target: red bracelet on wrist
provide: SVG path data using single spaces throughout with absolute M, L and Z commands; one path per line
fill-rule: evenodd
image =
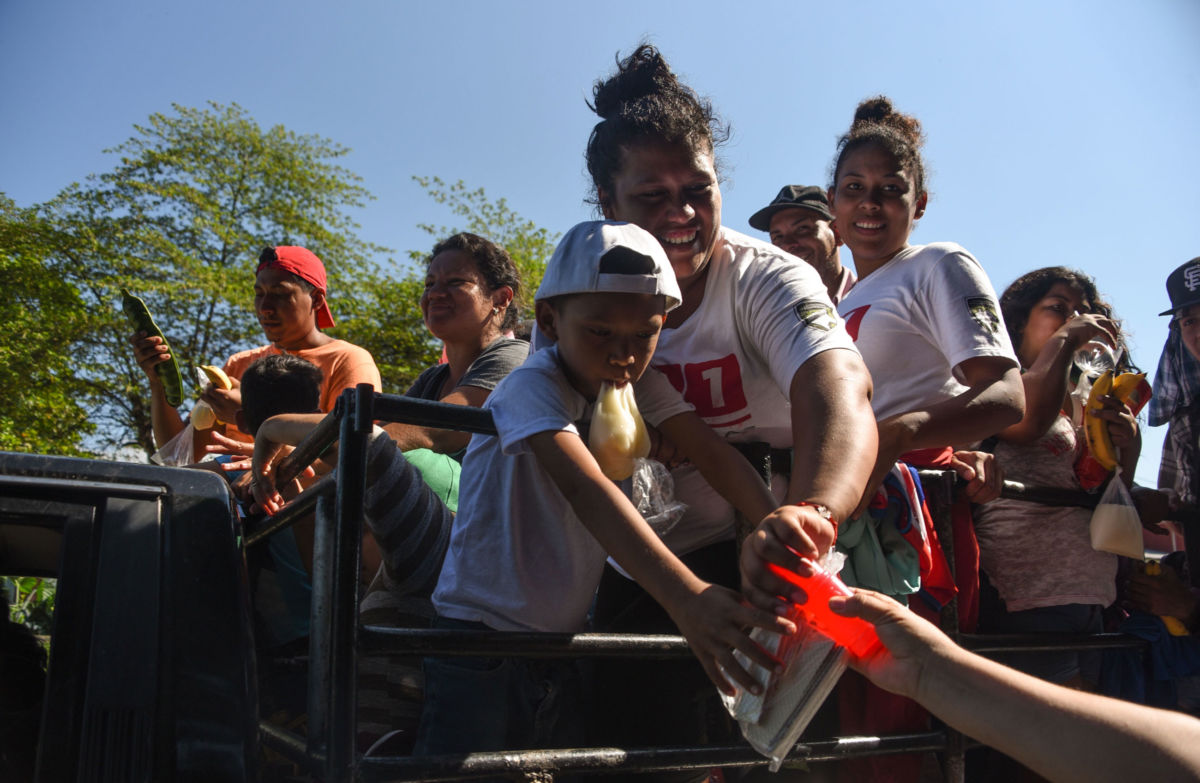
M 835 519 L 830 509 L 823 504 L 804 501 L 798 501 L 793 505 L 802 506 L 806 506 L 814 509 L 822 518 L 831 523 L 833 525 L 835 541 L 839 525 L 839 520 Z

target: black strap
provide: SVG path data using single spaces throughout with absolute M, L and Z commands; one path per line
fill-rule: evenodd
M 775 448 L 764 442 L 756 441 L 732 442 L 731 445 L 741 453 L 754 468 L 769 486 L 772 474 L 780 474 L 790 478 L 792 467 L 792 450 L 788 448 Z

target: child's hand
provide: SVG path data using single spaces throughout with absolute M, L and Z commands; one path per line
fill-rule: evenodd
M 678 610 L 673 616 L 691 648 L 712 681 L 722 692 L 732 696 L 735 692 L 733 685 L 722 675 L 721 670 L 743 688 L 755 693 L 761 693 L 761 687 L 748 671 L 739 664 L 733 654 L 734 650 L 739 650 L 753 661 L 771 670 L 779 667 L 779 662 L 752 640 L 744 628 L 757 627 L 785 634 L 795 633 L 796 627 L 789 621 L 746 605 L 735 592 L 717 585 L 709 584 Z
M 213 443 L 204 447 L 206 452 L 212 454 L 222 454 L 238 456 L 248 458 L 254 454 L 254 443 L 249 443 L 231 438 L 213 429 L 210 434 Z
M 785 569 L 806 576 L 813 572 L 802 558 L 817 560 L 833 545 L 835 527 L 811 506 L 788 505 L 779 508 L 764 518 L 757 528 L 743 542 L 741 554 L 742 591 L 748 601 L 760 609 L 782 615 L 789 611 L 789 598 L 797 602 L 805 600 L 803 595 L 793 597 L 796 589 L 786 581 L 772 573 L 766 563 L 772 563 Z

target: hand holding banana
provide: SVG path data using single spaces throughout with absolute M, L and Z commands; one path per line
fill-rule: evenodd
M 1118 464 L 1118 449 L 1131 444 L 1137 430 L 1133 418 L 1150 397 L 1150 387 L 1145 381 L 1145 373 L 1124 373 L 1114 378 L 1112 372 L 1106 372 L 1098 378 L 1092 386 L 1085 408 L 1085 430 L 1088 446 L 1092 456 L 1105 470 L 1112 471 Z

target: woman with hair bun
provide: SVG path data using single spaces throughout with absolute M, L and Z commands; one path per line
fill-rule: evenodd
M 1018 364 L 1002 321 L 994 290 L 981 265 L 962 247 L 949 241 L 913 246 L 908 241 L 917 220 L 924 215 L 928 201 L 921 126 L 915 118 L 896 111 L 887 97 L 879 96 L 859 103 L 850 130 L 840 139 L 828 197 L 837 233 L 851 251 L 859 280 L 837 307 L 872 376 L 875 388 L 872 405 L 878 424 L 879 448 L 863 509 L 898 459 L 914 467 L 952 467 L 968 480 L 967 498 L 982 501 L 998 494 L 999 478 L 989 455 L 960 449 L 989 437 L 1021 420 L 1024 402 Z M 970 520 L 969 505 L 964 501 L 954 508 L 955 583 L 943 566 L 921 574 L 923 590 L 945 600 L 957 591 L 960 628 L 972 631 L 977 616 L 978 550 Z M 928 719 L 918 706 L 882 692 L 856 693 L 855 680 L 842 680 L 840 703 L 843 732 L 876 733 L 917 729 Z M 865 779 L 911 780 L 919 776 L 920 758 L 903 757 L 877 763 L 868 759 L 848 765 L 848 771 Z M 909 607 L 937 622 L 937 614 L 918 599 Z
M 913 117 L 897 112 L 886 97 L 879 96 L 860 103 L 849 132 L 840 139 L 829 196 L 835 227 L 852 254 L 859 281 L 838 307 L 876 385 L 872 403 L 879 429 L 879 450 L 868 491 L 868 497 L 898 459 L 916 466 L 952 466 L 969 480 L 968 496 L 979 500 L 996 491 L 994 477 L 984 486 L 984 458 L 976 452 L 955 451 L 989 437 L 1020 420 L 1025 408 L 1019 366 L 1003 324 L 994 290 L 981 265 L 962 247 L 950 241 L 911 246 L 909 236 L 928 203 L 920 123 Z M 977 551 L 968 525 L 955 535 L 960 588 L 977 575 Z M 976 610 L 969 594 L 960 596 L 959 614 L 966 629 L 972 625 Z
M 749 600 L 767 610 L 779 609 L 792 588 L 765 568 L 767 560 L 792 569 L 802 569 L 797 553 L 816 559 L 832 545 L 837 523 L 858 504 L 872 463 L 877 438 L 869 404 L 870 380 L 816 272 L 768 244 L 723 227 L 715 147 L 728 136 L 709 103 L 679 81 L 656 48 L 644 44 L 619 62 L 615 74 L 595 84 L 593 108 L 600 117 L 589 138 L 586 155 L 596 202 L 606 219 L 632 222 L 655 236 L 666 252 L 682 290 L 682 304 L 669 314 L 653 361 L 708 424 L 760 466 L 769 465 L 780 508 L 761 522 L 742 546 L 743 589 Z M 706 733 L 709 716 L 697 705 L 715 694 L 697 666 L 687 683 L 678 676 L 679 663 L 649 667 L 642 661 L 604 679 L 597 690 L 610 704 L 600 723 L 606 730 L 621 729 L 632 744 L 691 744 Z M 663 539 L 702 579 L 733 586 L 739 579 L 734 510 L 689 465 L 674 469 L 675 495 L 689 507 L 683 518 Z M 602 581 L 595 609 L 596 626 L 601 630 L 673 632 L 668 617 L 639 586 L 609 568 Z M 668 716 L 647 707 L 645 693 L 673 710 Z

